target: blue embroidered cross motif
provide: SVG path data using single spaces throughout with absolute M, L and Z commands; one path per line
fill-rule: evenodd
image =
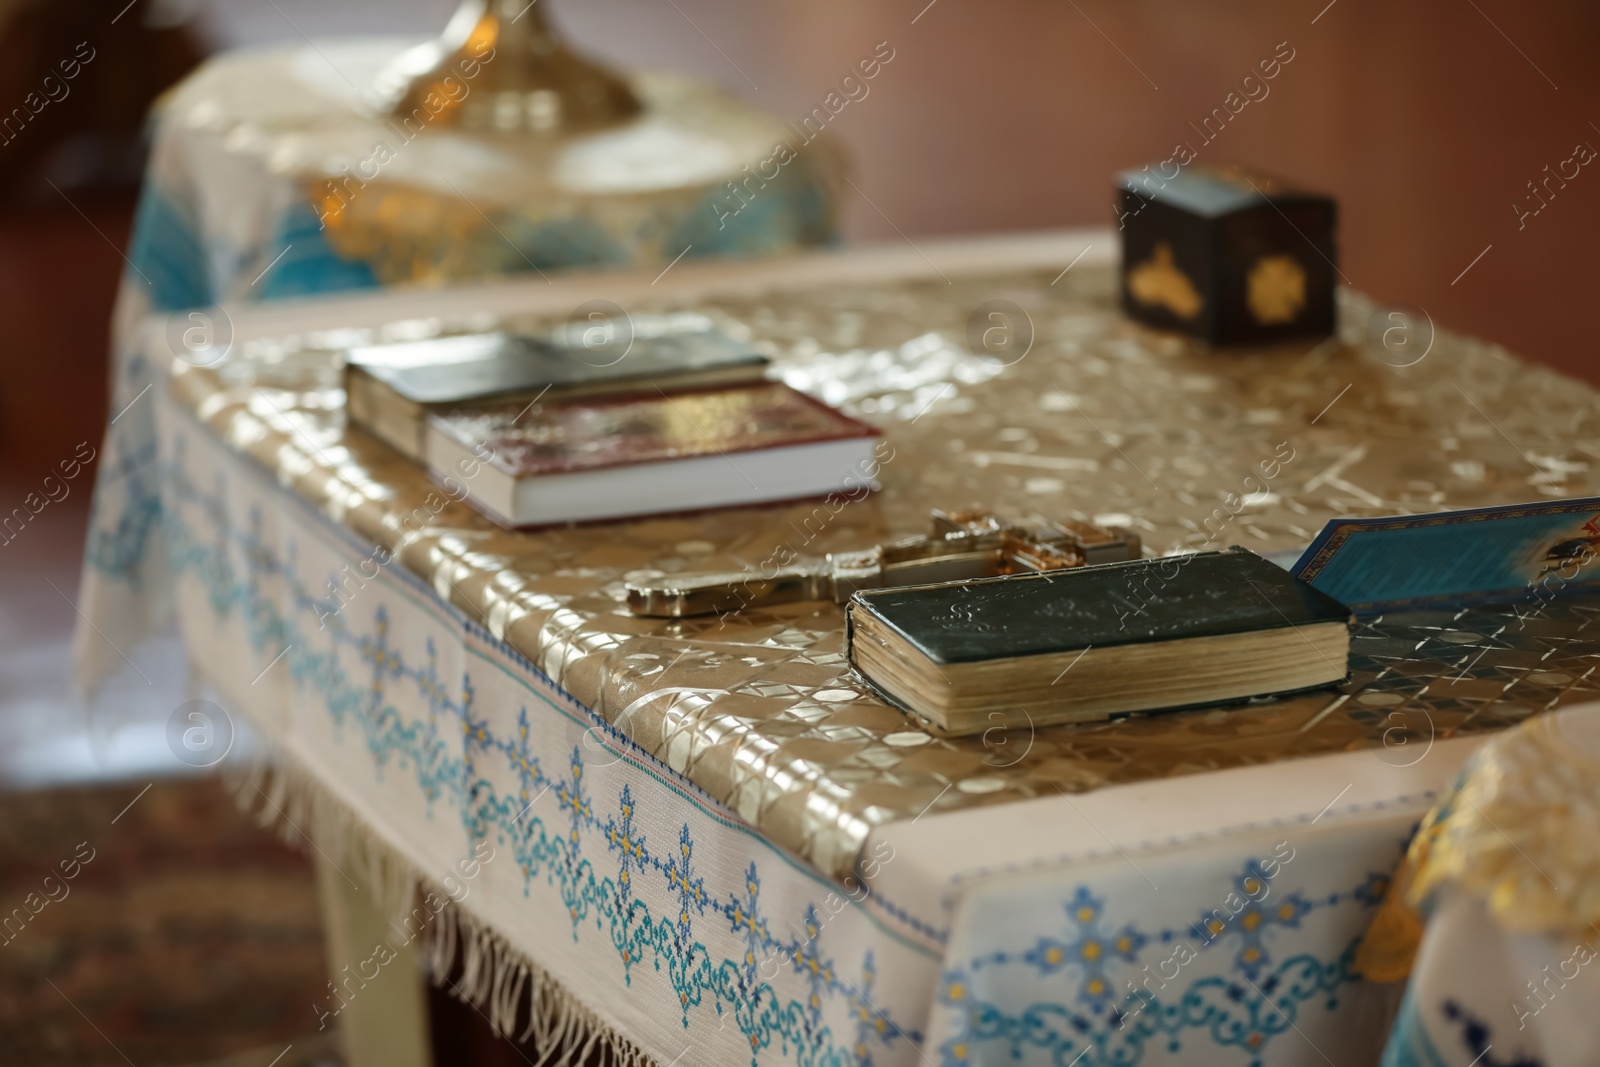
M 613 816 L 607 818 L 605 826 L 607 848 L 619 856 L 618 885 L 619 901 L 625 908 L 633 892 L 632 885 L 633 871 L 638 868 L 646 868 L 656 865 L 645 850 L 646 838 L 634 828 L 634 806 L 630 785 L 624 784 L 620 797 L 620 818 Z
M 1270 877 L 1257 860 L 1251 860 L 1233 880 L 1233 891 L 1227 894 L 1219 906 L 1204 914 L 1190 929 L 1207 949 L 1219 940 L 1237 936 L 1239 943 L 1234 963 L 1247 979 L 1254 981 L 1272 961 L 1266 944 L 1267 934 L 1275 928 L 1298 928 L 1302 918 L 1312 910 L 1312 903 L 1300 893 L 1273 894 Z
M 692 861 L 694 844 L 686 823 L 680 834 L 678 855 L 664 862 L 657 861 L 658 866 L 666 876 L 670 885 L 679 895 L 681 905 L 677 930 L 680 940 L 689 936 L 691 920 L 691 907 L 695 914 L 703 914 L 707 903 L 707 897 L 703 880 L 693 872 Z
M 753 990 L 757 982 L 757 961 L 767 945 L 773 941 L 769 925 L 760 914 L 759 907 L 760 881 L 756 866 L 753 861 L 748 868 L 743 895 L 733 894 L 722 908 L 733 932 L 742 936 L 746 945 L 746 952 L 743 960 L 745 980 Z
M 1267 887 L 1270 880 L 1261 864 L 1251 860 L 1229 881 L 1232 888 L 1221 911 L 1209 912 L 1188 930 L 1161 929 L 1144 932 L 1131 922 L 1117 931 L 1104 922 L 1104 901 L 1080 885 L 1063 904 L 1072 928 L 1065 937 L 1039 936 L 1018 949 L 991 952 L 946 966 L 937 1000 L 952 1021 L 951 1036 L 937 1047 L 940 1067 L 964 1067 L 1008 1061 L 1099 1067 L 1135 1067 L 1154 1045 L 1179 1054 L 1187 1038 L 1249 1052 L 1251 1067 L 1260 1067 L 1262 1053 L 1273 1039 L 1294 1029 L 1303 1004 L 1323 996 L 1332 1008 L 1341 986 L 1360 980 L 1354 970 L 1355 940 L 1336 959 L 1324 961 L 1303 953 L 1274 964 L 1265 945 L 1272 931 L 1298 928 L 1307 914 L 1346 902 L 1370 909 L 1379 898 L 1370 894 L 1379 876 L 1368 876 L 1357 889 L 1317 900 Z M 1234 948 L 1229 975 L 1182 978 L 1182 968 L 1224 940 Z M 1071 977 L 1070 994 L 1017 1007 L 1018 967 L 1038 975 L 1038 992 L 1047 994 L 1056 975 Z M 1003 1002 L 985 999 L 990 987 L 1007 991 Z M 991 981 L 989 973 L 1009 968 L 1003 981 Z M 1146 946 L 1158 948 L 1163 959 L 1147 958 Z
M 549 786 L 535 756 L 531 752 L 529 746 L 530 725 L 526 706 L 519 709 L 515 739 L 503 746 L 503 750 L 520 782 L 518 798 L 523 806 L 518 815 L 518 822 L 536 799 Z
M 437 664 L 437 650 L 431 635 L 425 643 L 428 665 L 417 679 L 418 689 L 427 702 L 429 709 L 436 714 L 448 712 L 451 702 L 450 696 L 439 676 Z M 464 702 L 471 703 L 470 679 L 464 679 Z
M 654 864 L 678 895 L 679 907 L 671 935 L 671 952 L 667 954 L 669 972 L 674 988 L 678 990 L 684 1028 L 689 1029 L 688 1010 L 702 1002 L 703 992 L 701 985 L 692 980 L 691 973 L 701 962 L 709 964 L 709 954 L 694 940 L 693 917 L 703 915 L 709 901 L 703 880 L 695 871 L 693 863 L 694 841 L 685 823 L 681 829 L 678 848 L 667 860 L 655 859 Z
M 1126 925 L 1119 933 L 1102 929 L 1103 903 L 1084 887 L 1079 887 L 1073 898 L 1064 905 L 1072 931 L 1066 938 L 1040 937 L 1034 945 L 1023 953 L 1022 959 L 1039 970 L 1041 974 L 1052 974 L 1070 967 L 1080 976 L 1078 999 L 1090 1004 L 1091 1011 L 1099 1013 L 1115 994 L 1105 970 L 1112 958 L 1132 962 L 1148 939 L 1131 925 Z
M 790 949 L 791 959 L 795 967 L 808 982 L 810 989 L 808 1004 L 810 1011 L 810 1022 L 813 1027 L 820 1026 L 822 994 L 837 982 L 832 962 L 823 957 L 818 946 L 818 938 L 822 929 L 822 923 L 814 906 L 808 906 L 803 922 L 803 938 L 797 939 Z
M 850 988 L 849 999 L 852 1010 L 858 1021 L 856 1042 L 852 1050 L 860 1067 L 873 1067 L 872 1049 L 868 1042 L 874 1039 L 886 1044 L 895 1036 L 891 1031 L 893 1024 L 886 1013 L 877 1008 L 871 998 L 875 983 L 876 975 L 873 953 L 869 950 L 865 956 L 860 987 Z
M 107 579 L 126 584 L 135 592 L 140 592 L 151 538 L 161 526 L 162 506 L 156 483 L 158 454 L 155 439 L 131 448 L 127 441 L 137 433 L 113 433 L 105 446 L 116 451 L 115 457 L 102 456 L 92 499 L 85 561 Z M 105 522 L 104 512 L 118 494 L 123 497 L 121 510 L 113 524 Z M 130 421 L 148 417 L 143 406 L 131 410 Z M 129 396 L 140 390 L 130 387 Z
M 571 813 L 571 826 L 568 837 L 575 856 L 580 842 L 580 831 L 584 824 L 593 821 L 594 817 L 589 799 L 584 795 L 582 779 L 585 765 L 579 747 L 574 746 L 570 763 L 572 782 L 558 781 L 555 786 L 555 793 L 560 807 Z
M 1376 906 L 1382 902 L 1388 891 L 1391 879 L 1389 875 L 1384 873 L 1371 873 L 1363 884 L 1355 889 L 1351 895 L 1362 903 L 1370 907 Z M 1335 898 L 1329 903 L 1338 903 Z

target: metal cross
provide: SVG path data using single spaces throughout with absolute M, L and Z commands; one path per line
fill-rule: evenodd
M 931 533 L 868 548 L 801 560 L 765 575 L 747 570 L 654 576 L 649 581 L 627 584 L 627 608 L 634 616 L 684 618 L 794 602 L 829 600 L 843 604 L 858 590 L 895 586 L 956 582 L 1011 573 L 1052 570 L 1139 558 L 1142 546 L 1137 535 L 1120 527 L 1105 528 L 1074 520 L 1009 523 L 988 510 L 975 508 L 955 511 L 933 510 Z

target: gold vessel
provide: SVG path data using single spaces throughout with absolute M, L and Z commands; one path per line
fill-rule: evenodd
M 400 121 L 416 116 L 420 126 L 437 124 L 484 132 L 550 134 L 583 132 L 617 125 L 640 113 L 640 104 L 624 78 L 569 49 L 551 30 L 538 0 L 463 0 L 440 37 L 400 54 L 380 76 L 375 87 L 379 106 Z

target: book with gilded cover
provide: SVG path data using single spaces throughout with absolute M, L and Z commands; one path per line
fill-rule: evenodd
M 850 492 L 872 483 L 876 430 L 780 383 L 762 384 L 675 394 L 657 392 L 526 406 L 507 403 L 430 415 L 425 459 L 436 474 L 465 481 L 469 502 L 504 526 L 525 526 L 631 517 L 806 498 L 840 490 Z
M 769 361 L 764 355 L 711 326 L 701 315 L 640 316 L 540 335 L 497 332 L 461 335 L 357 347 L 347 351 L 345 380 L 348 414 L 353 422 L 415 460 L 424 458 L 427 416 L 462 405 L 493 400 L 528 402 L 536 398 L 554 400 L 657 388 L 670 392 L 746 383 L 763 379 Z
M 856 593 L 846 611 L 850 659 L 860 673 L 891 701 L 953 736 L 998 726 L 1037 726 L 1102 719 L 1122 713 L 1207 704 L 1328 685 L 1346 677 L 1351 615 L 1348 608 L 1255 553 L 1236 547 L 1225 551 L 1122 562 L 1051 572 Z

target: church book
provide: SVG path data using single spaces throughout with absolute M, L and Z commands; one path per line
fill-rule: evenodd
M 761 353 L 702 323 L 678 321 L 682 316 L 641 316 L 635 319 L 609 320 L 542 335 L 495 332 L 355 347 L 347 353 L 345 378 L 348 417 L 356 424 L 415 460 L 423 459 L 429 415 L 468 404 L 497 400 L 527 404 L 536 398 L 552 400 L 655 389 L 672 392 L 762 381 L 769 361 Z
M 1255 553 L 1237 547 L 1221 551 L 959 582 L 858 592 L 847 607 L 848 649 L 853 666 L 887 699 L 948 735 L 970 734 L 996 727 L 1024 727 L 1101 720 L 1119 714 L 1217 703 L 1329 685 L 1347 677 L 1351 616 L 1348 608 Z
M 525 405 L 502 403 L 429 416 L 426 461 L 443 485 L 464 484 L 468 502 L 500 524 L 514 527 L 635 517 L 816 497 L 836 491 L 859 494 L 875 470 L 874 447 L 878 431 L 779 382 L 674 394 L 655 391 L 615 397 Z

